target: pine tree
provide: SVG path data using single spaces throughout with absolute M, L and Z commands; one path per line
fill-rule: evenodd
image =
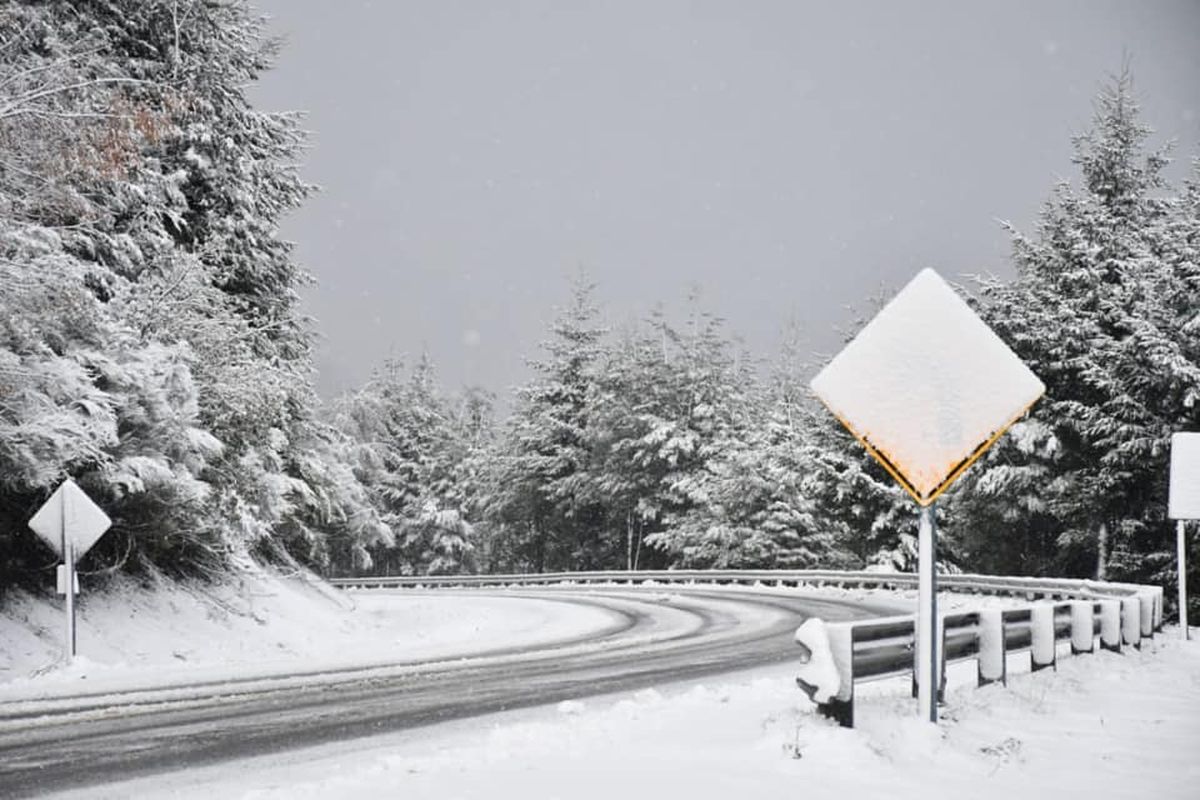
M 0 445 L 17 469 L 0 500 L 0 514 L 18 520 L 67 473 L 84 483 L 116 521 L 94 554 L 99 561 L 212 572 L 249 553 L 320 564 L 329 554 L 328 537 L 378 536 L 344 467 L 326 462 L 341 450 L 315 419 L 308 330 L 296 306 L 296 289 L 306 280 L 277 231 L 278 220 L 308 194 L 295 169 L 303 136 L 294 117 L 259 113 L 246 100 L 244 89 L 271 62 L 274 46 L 245 2 L 118 0 L 97 4 L 14 2 L 0 8 L 0 144 L 0 247 L 6 254 L 4 305 L 14 318 L 0 360 L 11 373 Z M 59 293 L 51 300 L 23 283 L 49 276 Z
M 1127 72 L 1104 89 L 1098 98 L 1093 129 L 1074 141 L 1080 184 L 1060 183 L 1044 210 L 1034 238 L 1014 233 L 1015 282 L 983 282 L 981 302 L 983 317 L 1047 385 L 1047 395 L 987 457 L 981 468 L 972 471 L 957 503 L 971 556 L 1004 571 L 1044 571 L 1144 581 L 1168 577 L 1171 557 L 1164 511 L 1169 434 L 1198 427 L 1195 399 L 1200 396 L 1200 364 L 1195 337 L 1187 328 L 1197 312 L 1194 255 L 1185 242 L 1187 195 L 1171 196 L 1161 171 L 1168 161 L 1165 150 L 1146 150 L 1150 130 L 1141 123 Z M 1022 548 L 1003 540 L 1015 528 Z
M 737 434 L 721 443 L 702 473 L 703 499 L 675 520 L 670 530 L 654 536 L 669 542 L 679 566 L 723 568 L 803 568 L 830 567 L 842 561 L 834 555 L 831 531 L 826 527 L 812 496 L 811 449 L 807 440 L 807 430 L 796 423 L 789 402 L 778 395 L 767 398 L 766 408 L 757 408 Z
M 793 391 L 796 400 L 791 403 L 790 417 L 804 432 L 803 486 L 819 525 L 833 541 L 831 561 L 854 569 L 868 568 L 889 571 L 910 571 L 916 568 L 918 517 L 911 498 L 837 420 L 806 391 L 802 396 Z M 948 547 L 939 549 L 939 569 L 953 569 L 953 555 Z M 887 294 L 881 291 L 871 298 L 869 309 L 877 313 L 885 303 Z M 857 319 L 852 331 L 860 330 L 869 320 Z M 843 336 L 848 342 L 853 334 L 847 330 Z
M 672 325 L 658 309 L 643 327 L 614 352 L 604 370 L 595 405 L 599 484 L 612 501 L 612 507 L 625 517 L 630 533 L 636 528 L 632 565 L 712 562 L 718 560 L 731 541 L 730 533 L 710 526 L 704 509 L 717 501 L 713 489 L 725 485 L 719 464 L 722 455 L 743 438 L 750 412 L 752 364 L 726 339 L 722 320 L 702 310 L 695 296 L 689 301 L 689 313 L 682 328 Z M 643 554 L 639 545 L 643 537 L 651 551 Z
M 570 303 L 550 327 L 551 338 L 543 344 L 547 359 L 531 362 L 537 378 L 518 392 L 518 406 L 510 420 L 496 470 L 496 491 L 487 506 L 494 542 L 494 556 L 504 568 L 520 570 L 577 569 L 599 568 L 611 565 L 612 543 L 605 540 L 605 510 L 596 499 L 589 472 L 591 464 L 589 404 L 598 365 L 604 354 L 603 338 L 606 332 L 597 321 L 599 313 L 592 298 L 595 287 L 581 274 L 572 282 Z
M 376 540 L 366 555 L 348 566 L 353 571 L 372 570 L 379 574 L 445 574 L 473 570 L 475 561 L 474 525 L 471 521 L 468 477 L 486 424 L 486 411 L 477 397 L 463 402 L 472 415 L 464 420 L 455 416 L 453 403 L 445 397 L 437 383 L 432 362 L 424 355 L 407 375 L 402 361 L 388 361 L 362 389 L 343 397 L 333 406 L 333 423 L 350 441 L 355 473 L 365 487 L 374 511 L 391 533 Z

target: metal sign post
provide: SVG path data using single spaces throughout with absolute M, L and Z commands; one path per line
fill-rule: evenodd
M 1188 621 L 1188 606 L 1186 556 L 1186 540 L 1185 521 L 1181 519 L 1177 521 L 1177 551 L 1179 622 L 1184 639 L 1190 639 L 1190 631 Z
M 75 605 L 75 569 L 74 546 L 71 538 L 68 534 L 68 517 L 67 498 L 68 492 L 62 490 L 59 494 L 59 517 L 62 547 L 62 552 L 64 556 L 63 575 L 63 588 L 65 593 L 66 615 L 66 629 L 65 648 L 68 660 L 73 659 L 76 654 Z
M 933 270 L 923 270 L 812 380 L 812 390 L 837 418 L 914 499 L 920 508 L 918 563 L 919 599 L 914 667 L 920 715 L 936 723 L 938 697 L 941 686 L 940 620 L 937 605 L 935 500 L 1045 392 L 1045 386 Z
M 938 719 L 937 697 L 941 682 L 940 669 L 940 640 L 938 628 L 936 554 L 937 533 L 935 515 L 935 505 L 921 506 L 920 513 L 918 548 L 918 590 L 919 598 L 917 634 L 918 669 L 917 673 L 918 693 L 918 704 L 921 714 L 927 714 L 930 722 L 936 723 Z
M 66 626 L 66 650 L 69 658 L 73 658 L 76 654 L 75 596 L 75 575 L 73 546 L 69 541 L 65 547 L 66 556 L 64 564 L 65 568 Z
M 66 635 L 64 650 L 67 661 L 71 660 L 77 652 L 75 615 L 76 563 L 111 525 L 111 520 L 69 477 L 56 490 L 47 501 L 28 522 L 29 527 L 64 559 L 61 567 L 62 589 L 65 593 Z

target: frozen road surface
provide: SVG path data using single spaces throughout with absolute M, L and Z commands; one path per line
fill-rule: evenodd
M 0 797 L 24 797 L 72 787 L 94 786 L 117 780 L 405 729 L 457 718 L 659 684 L 794 659 L 798 654 L 791 635 L 803 618 L 852 619 L 893 612 L 894 608 L 779 591 L 624 587 L 620 588 L 567 588 L 469 593 L 472 598 L 489 597 L 499 604 L 515 599 L 571 604 L 605 614 L 609 623 L 534 646 L 485 648 L 452 657 L 329 671 L 280 675 L 140 690 L 75 695 L 0 706 Z M 451 591 L 430 594 L 451 599 Z

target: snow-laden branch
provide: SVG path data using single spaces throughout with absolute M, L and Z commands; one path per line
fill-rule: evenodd
M 25 107 L 32 103 L 50 97 L 78 90 L 104 85 L 145 85 L 149 82 L 140 79 L 117 77 L 111 78 L 95 78 L 59 86 L 48 86 L 27 92 L 8 101 L 6 105 L 0 106 L 0 120 L 6 119 L 24 114 L 30 113 L 31 109 Z

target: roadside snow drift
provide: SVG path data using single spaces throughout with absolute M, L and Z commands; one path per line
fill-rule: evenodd
M 69 667 L 62 664 L 63 616 L 61 604 L 19 593 L 10 594 L 0 613 L 0 702 L 81 691 L 115 691 L 205 681 L 322 672 L 425 659 L 460 657 L 493 648 L 545 644 L 597 631 L 614 624 L 613 616 L 601 609 L 485 592 L 470 597 L 416 591 L 344 593 L 307 576 L 284 577 L 264 572 L 247 572 L 223 585 L 211 586 L 165 583 L 151 590 L 125 581 L 105 593 L 81 593 L 78 632 L 79 655 Z

